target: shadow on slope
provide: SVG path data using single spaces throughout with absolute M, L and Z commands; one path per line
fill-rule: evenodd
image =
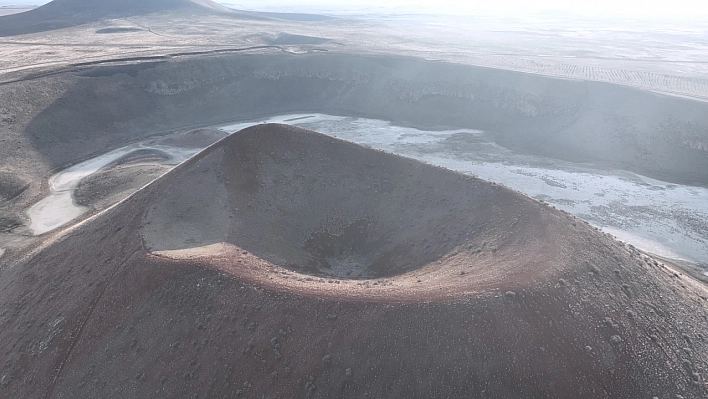
M 329 278 L 387 278 L 423 269 L 447 255 L 436 268 L 452 268 L 464 274 L 474 271 L 462 266 L 463 258 L 473 256 L 479 264 L 490 261 L 486 256 L 494 252 L 499 259 L 512 245 L 515 252 L 534 253 L 547 245 L 545 232 L 537 215 L 540 207 L 532 201 L 477 179 L 299 129 L 272 125 L 259 125 L 236 134 L 193 167 L 189 173 L 183 173 L 150 209 L 146 217 L 143 237 L 147 246 L 168 257 L 168 251 L 226 242 L 244 249 L 262 259 L 295 272 Z M 480 284 L 503 272 L 510 281 L 516 273 L 499 264 L 494 274 L 487 271 L 475 277 Z

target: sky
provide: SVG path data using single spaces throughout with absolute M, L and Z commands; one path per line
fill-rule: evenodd
M 514 15 L 544 11 L 550 11 L 596 17 L 693 19 L 708 18 L 708 0 L 532 0 L 470 0 L 466 1 L 444 0 L 363 0 L 359 1 L 349 0 L 334 1 L 330 0 L 220 0 L 220 2 L 241 6 L 245 9 L 266 11 L 272 8 L 281 9 L 301 9 L 307 12 L 342 9 L 351 10 L 361 8 L 369 10 L 383 8 L 394 11 L 474 15 L 480 13 Z M 0 5 L 17 4 L 45 4 L 48 0 L 0 0 Z
M 272 6 L 294 6 L 301 5 L 307 8 L 324 8 L 345 7 L 350 9 L 355 7 L 368 8 L 383 8 L 397 10 L 413 10 L 433 13 L 460 14 L 492 13 L 497 14 L 522 14 L 549 11 L 596 17 L 653 18 L 691 18 L 708 17 L 708 0 L 492 0 L 473 1 L 437 0 L 365 0 L 361 1 L 345 0 L 341 1 L 313 0 L 223 0 L 221 1 L 253 8 Z

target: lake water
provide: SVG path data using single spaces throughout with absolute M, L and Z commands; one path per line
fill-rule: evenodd
M 50 194 L 27 210 L 30 221 L 30 229 L 35 236 L 48 232 L 65 225 L 87 212 L 88 208 L 76 204 L 73 199 L 73 193 L 83 179 L 95 173 L 106 166 L 135 151 L 148 149 L 159 151 L 167 155 L 170 158 L 162 163 L 176 165 L 202 149 L 188 149 L 177 147 L 154 145 L 147 145 L 139 143 L 118 149 L 74 165 L 55 174 L 49 180 Z
M 282 115 L 255 121 L 235 123 L 217 127 L 225 132 L 232 133 L 257 123 L 285 123 L 314 130 L 364 145 L 409 157 L 496 182 L 546 202 L 568 212 L 641 249 L 661 256 L 708 265 L 708 189 L 667 183 L 623 171 L 610 171 L 596 168 L 589 164 L 578 164 L 518 153 L 499 146 L 487 140 L 483 132 L 467 129 L 443 131 L 427 131 L 393 125 L 386 121 L 316 114 Z M 177 164 L 200 150 L 150 145 L 147 141 L 109 152 L 61 171 L 50 179 L 51 194 L 30 209 L 31 228 L 36 235 L 67 225 L 88 210 L 73 203 L 72 194 L 81 180 L 123 156 L 140 149 L 160 150 L 171 157 L 167 164 Z
M 562 209 L 641 249 L 664 257 L 708 264 L 708 189 L 663 182 L 628 172 L 603 170 L 588 164 L 580 164 L 518 153 L 489 142 L 482 132 L 468 129 L 445 131 L 426 131 L 393 125 L 386 121 L 315 114 L 276 116 L 259 122 L 289 123 L 375 148 L 413 158 L 499 183 Z M 252 122 L 223 126 L 224 131 L 233 132 L 248 126 Z

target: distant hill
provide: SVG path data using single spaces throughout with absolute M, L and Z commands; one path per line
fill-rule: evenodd
M 137 0 L 55 0 L 45 5 L 24 13 L 0 17 L 0 36 L 8 36 L 26 34 L 59 29 L 97 21 L 104 19 L 125 17 L 163 11 L 182 11 L 192 13 L 215 13 L 230 14 L 235 16 L 242 15 L 237 11 L 230 9 L 210 0 L 153 0 L 149 1 Z

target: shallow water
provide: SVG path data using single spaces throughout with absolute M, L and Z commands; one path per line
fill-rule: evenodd
M 641 249 L 664 257 L 708 264 L 708 189 L 668 183 L 624 171 L 608 171 L 586 164 L 580 164 L 518 153 L 499 146 L 487 140 L 482 132 L 469 129 L 446 131 L 426 131 L 393 125 L 385 121 L 314 114 L 275 116 L 257 123 L 289 123 L 376 148 L 406 156 L 499 183 L 548 203 L 566 211 Z M 224 131 L 233 132 L 253 124 L 253 122 L 223 126 Z
M 514 152 L 486 140 L 483 132 L 469 129 L 442 131 L 426 131 L 393 125 L 386 121 L 315 114 L 295 114 L 278 116 L 250 122 L 242 122 L 221 126 L 221 130 L 231 133 L 259 123 L 286 123 L 314 130 L 371 147 L 399 154 L 499 183 L 546 202 L 568 212 L 641 249 L 664 257 L 708 264 L 708 189 L 667 183 L 624 171 L 608 171 L 586 164 L 578 164 Z M 71 196 L 81 180 L 123 156 L 137 150 L 150 149 L 161 151 L 171 158 L 164 164 L 179 164 L 201 149 L 158 145 L 151 141 L 146 141 L 109 152 L 61 171 L 50 179 L 51 194 L 29 209 L 33 234 L 41 234 L 67 224 L 89 210 L 75 204 Z
M 139 143 L 124 147 L 98 156 L 65 169 L 54 175 L 49 180 L 50 194 L 27 210 L 30 221 L 30 229 L 35 236 L 48 232 L 65 225 L 87 212 L 89 208 L 77 205 L 73 199 L 73 193 L 82 180 L 122 157 L 135 151 L 148 149 L 162 152 L 170 158 L 163 164 L 179 164 L 200 150 L 158 145 L 147 145 Z

